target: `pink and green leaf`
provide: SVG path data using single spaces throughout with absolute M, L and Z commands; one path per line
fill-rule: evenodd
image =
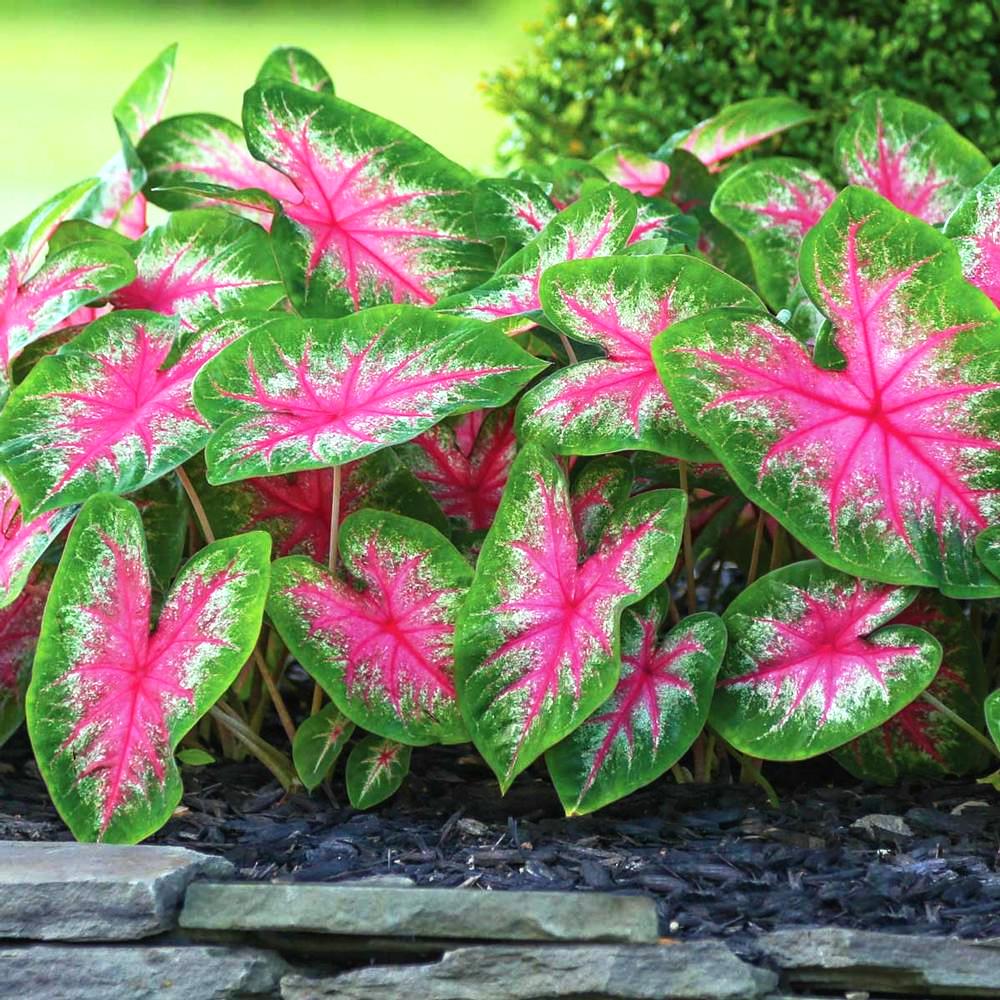
M 606 357 L 574 363 L 557 371 L 526 393 L 518 405 L 517 432 L 520 439 L 536 440 L 561 454 L 599 454 L 610 451 L 644 449 L 697 461 L 711 460 L 711 452 L 689 433 L 674 408 L 652 361 L 652 339 L 673 324 L 715 306 L 758 307 L 759 299 L 743 285 L 704 262 L 683 254 L 642 257 L 610 257 L 554 265 L 541 281 L 540 296 L 548 320 L 574 340 L 599 347 Z
M 256 82 L 281 81 L 299 86 L 312 91 L 334 93 L 334 85 L 329 73 L 318 59 L 306 50 L 291 46 L 278 46 L 268 54 L 257 75 Z
M 138 143 L 149 130 L 163 118 L 167 98 L 174 74 L 177 45 L 173 44 L 163 50 L 136 78 L 115 105 L 113 113 L 115 120 L 120 123 L 133 143 Z
M 333 703 L 328 703 L 325 707 L 302 722 L 297 729 L 292 749 L 292 755 L 298 777 L 306 789 L 311 791 L 320 785 L 329 774 L 354 731 L 355 726 Z
M 47 575 L 36 575 L 19 593 L 12 603 L 0 610 L 0 747 L 4 744 L 19 727 L 24 719 L 25 699 L 51 578 Z
M 679 148 L 692 154 L 713 171 L 721 169 L 726 160 L 780 133 L 813 120 L 814 114 L 800 103 L 788 97 L 776 96 L 749 99 L 729 105 L 717 114 L 692 128 L 679 144 Z
M 376 735 L 411 745 L 464 742 L 468 737 L 456 696 L 453 647 L 456 615 L 473 576 L 469 564 L 444 536 L 429 525 L 392 513 L 363 509 L 344 520 L 339 541 L 347 579 L 339 579 L 308 558 L 295 556 L 275 562 L 268 613 L 290 651 L 349 719 Z
M 169 473 L 127 497 L 139 509 L 146 541 L 147 555 L 152 586 L 156 594 L 165 594 L 183 559 L 191 514 L 184 490 L 177 475 Z M 219 532 L 219 536 L 238 532 Z
M 368 809 L 389 798 L 397 792 L 409 772 L 412 750 L 410 746 L 369 734 L 353 746 L 346 765 L 346 786 L 350 803 L 356 809 Z
M 290 299 L 302 314 L 335 317 L 383 303 L 433 304 L 440 298 L 479 282 L 492 268 L 492 253 L 476 239 L 471 174 L 399 126 L 328 94 L 317 94 L 286 83 L 269 82 L 252 87 L 245 96 L 243 116 L 247 142 L 253 155 L 282 173 L 294 191 L 279 197 L 282 210 L 271 228 L 274 248 Z
M 984 292 L 996 305 L 1000 305 L 1000 167 L 993 170 L 974 188 L 965 195 L 945 224 L 944 234 L 953 240 L 957 247 L 966 279 Z
M 806 547 L 834 567 L 887 582 L 935 586 L 954 596 L 1000 594 L 1000 585 L 974 554 L 975 535 L 1000 516 L 1000 423 L 995 412 L 1000 393 L 1000 311 L 963 279 L 956 250 L 943 235 L 868 191 L 850 187 L 805 238 L 800 267 L 804 288 L 830 321 L 828 344 L 845 359 L 838 371 L 817 366 L 797 337 L 762 312 L 717 309 L 673 327 L 654 343 L 654 357 L 675 407 L 689 428 L 714 451 L 745 495 L 783 523 Z
M 643 153 L 625 146 L 613 146 L 596 155 L 590 162 L 611 182 L 615 183 L 635 194 L 648 198 L 654 198 L 662 193 L 670 177 L 670 168 L 665 162 L 648 156 Z
M 208 365 L 196 383 L 195 395 L 199 410 L 216 427 L 206 450 L 209 482 L 216 483 L 343 464 L 417 436 L 448 415 L 504 404 L 544 366 L 496 330 L 413 306 L 384 306 L 335 320 L 268 319 L 262 329 L 237 341 Z
M 612 693 L 620 671 L 618 626 L 622 609 L 642 598 L 665 577 L 675 560 L 686 508 L 686 497 L 678 491 L 652 492 L 628 502 L 615 513 L 594 551 L 587 555 L 576 533 L 567 479 L 558 461 L 535 445 L 525 445 L 515 462 L 498 514 L 480 552 L 475 579 L 459 618 L 456 634 L 456 675 L 460 703 L 474 742 L 506 791 L 520 772 L 579 725 Z
M 798 281 L 798 258 L 804 236 L 818 221 L 836 197 L 836 191 L 808 163 L 784 157 L 774 157 L 754 161 L 725 175 L 711 202 L 711 210 L 714 216 L 742 239 L 749 252 L 758 286 L 769 305 L 776 310 L 789 306 Z
M 541 187 L 531 181 L 506 178 L 490 179 L 478 181 L 474 189 L 474 211 L 477 235 L 482 242 L 497 246 L 502 260 L 507 259 L 536 237 L 557 213 L 557 209 Z
M 47 603 L 27 698 L 28 727 L 39 768 L 60 814 L 78 840 L 124 843 L 141 841 L 160 827 L 180 801 L 182 786 L 172 753 L 182 737 L 227 689 L 250 654 L 259 632 L 268 587 L 270 542 L 266 534 L 257 532 L 207 545 L 183 568 L 168 595 L 154 628 L 146 545 L 138 510 L 127 501 L 103 493 L 85 503 L 72 530 Z
M 250 319 L 231 319 L 206 330 L 173 361 L 177 325 L 172 319 L 149 312 L 117 312 L 98 319 L 56 354 L 43 358 L 13 393 L 0 418 L 0 464 L 30 517 L 84 500 L 96 492 L 130 493 L 153 481 L 199 452 L 209 438 L 210 426 L 194 407 L 192 388 L 195 376 L 212 357 L 247 330 Z
M 929 633 L 914 626 L 891 623 L 916 597 L 916 589 L 888 586 L 847 576 L 812 560 L 787 566 L 766 575 L 740 593 L 723 614 L 730 644 L 718 680 L 709 724 L 737 750 L 767 760 L 801 760 L 838 747 L 885 722 L 912 701 L 933 680 L 941 661 L 941 644 Z
M 905 778 L 941 778 L 951 775 L 964 775 L 979 769 L 985 764 L 983 748 L 934 705 L 918 697 L 886 722 L 835 751 L 834 758 L 856 777 L 891 785 Z M 930 591 L 923 591 L 912 604 L 891 621 L 890 625 L 910 625 L 922 628 L 936 638 L 942 646 L 942 662 L 927 692 L 974 726 L 982 729 L 986 678 L 979 644 L 960 605 Z
M 848 182 L 875 191 L 901 210 L 932 224 L 944 223 L 966 193 L 986 176 L 991 166 L 986 157 L 970 142 L 957 133 L 943 118 L 922 105 L 886 93 L 870 92 L 860 98 L 853 113 L 835 139 L 835 155 Z
M 450 297 L 439 304 L 442 310 L 488 322 L 497 321 L 511 332 L 531 326 L 541 315 L 540 287 L 543 273 L 552 266 L 565 261 L 609 256 L 623 251 L 635 226 L 637 216 L 636 199 L 618 185 L 604 185 L 555 215 L 538 235 L 504 263 L 493 278 L 471 291 Z
M 627 795 L 662 776 L 687 751 L 702 730 L 708 717 L 716 678 L 726 648 L 727 632 L 718 616 L 704 612 L 685 619 L 662 637 L 661 633 L 667 613 L 667 594 L 660 588 L 635 607 L 625 610 L 622 621 L 622 672 L 613 694 L 576 730 L 545 754 L 548 770 L 567 815 L 587 814 Z
M 615 514 L 629 496 L 634 480 L 633 469 L 628 459 L 621 455 L 610 455 L 596 458 L 574 468 L 570 488 L 570 503 L 575 531 L 583 552 L 589 554 L 595 550 L 603 538 Z

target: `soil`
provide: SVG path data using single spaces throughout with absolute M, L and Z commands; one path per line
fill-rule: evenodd
M 364 814 L 342 801 L 340 776 L 311 795 L 287 794 L 253 761 L 185 769 L 186 794 L 174 817 L 151 841 L 221 854 L 235 864 L 242 879 L 337 882 L 383 875 L 407 876 L 419 885 L 520 889 L 643 892 L 657 899 L 663 934 L 690 938 L 723 937 L 740 947 L 763 931 L 799 926 L 839 926 L 913 934 L 1000 937 L 1000 797 L 991 787 L 967 781 L 885 788 L 854 782 L 829 759 L 794 766 L 766 765 L 766 772 L 781 797 L 780 808 L 771 807 L 757 786 L 726 783 L 678 785 L 669 777 L 594 815 L 566 820 L 541 768 L 527 771 L 503 799 L 483 763 L 462 747 L 415 750 L 412 773 L 397 797 Z M 0 839 L 71 839 L 49 801 L 22 732 L 6 745 L 0 772 Z M 893 822 L 876 819 L 868 830 L 851 825 L 871 815 L 901 818 L 904 825 L 893 831 L 879 828 Z

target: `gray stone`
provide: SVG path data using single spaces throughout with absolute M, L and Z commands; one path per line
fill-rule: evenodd
M 290 967 L 275 953 L 252 948 L 193 945 L 186 946 L 26 944 L 0 947 L 0 1000 L 24 1000 L 27 996 L 47 1000 L 242 1000 L 277 997 L 280 980 Z
M 394 936 L 454 940 L 576 941 L 656 942 L 658 923 L 654 901 L 648 897 L 601 893 L 493 892 L 472 889 L 404 888 L 300 884 L 228 884 L 197 883 L 189 887 L 179 925 L 187 929 L 293 931 L 343 935 Z
M 123 846 L 38 842 L 0 842 L 0 938 L 47 940 L 121 940 L 149 936 L 172 928 L 186 888 L 195 876 L 225 877 L 234 870 L 227 861 L 180 848 L 148 846 Z
M 774 931 L 757 939 L 755 950 L 783 971 L 783 981 L 791 986 L 818 987 L 828 990 L 865 990 L 873 993 L 914 994 L 923 997 L 1000 997 L 1000 956 L 991 949 L 956 939 L 887 934 L 832 928 Z
M 291 974 L 281 981 L 282 1000 L 400 1000 L 403 996 L 429 1000 L 555 1000 L 562 998 L 606 1000 L 751 1000 L 768 996 L 778 982 L 775 974 L 740 961 L 722 943 L 709 941 L 647 945 L 611 946 L 485 946 L 462 948 L 447 952 L 441 960 L 430 964 L 371 966 L 318 980 Z
M 851 829 L 860 829 L 872 835 L 887 834 L 891 836 L 914 837 L 913 831 L 903 818 L 892 814 L 869 814 L 854 821 L 851 825 Z

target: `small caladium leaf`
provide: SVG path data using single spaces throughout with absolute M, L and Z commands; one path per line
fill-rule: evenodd
M 151 582 L 154 590 L 160 594 L 166 593 L 182 561 L 187 540 L 190 511 L 184 490 L 177 475 L 169 474 L 149 484 L 129 497 L 140 512 L 145 537 Z
M 317 713 L 304 720 L 297 729 L 292 749 L 293 760 L 299 779 L 307 790 L 312 791 L 327 777 L 355 729 L 355 725 L 333 703 L 329 703 Z
M 208 485 L 203 463 L 194 459 L 186 465 L 216 535 L 232 535 L 255 529 L 266 530 L 272 538 L 276 556 L 306 555 L 324 565 L 328 561 L 333 489 L 333 471 L 329 468 L 303 471 L 285 475 L 258 477 L 218 486 Z M 447 522 L 440 509 L 421 484 L 391 450 L 385 450 L 343 467 L 340 504 L 341 520 L 355 511 L 367 507 L 392 511 L 430 523 L 442 531 L 447 531 Z
M 570 503 L 575 532 L 584 552 L 589 554 L 595 550 L 603 538 L 617 511 L 629 496 L 634 480 L 634 473 L 630 462 L 625 456 L 611 455 L 586 462 L 582 467 L 575 467 L 571 482 Z
M 241 128 L 227 119 L 211 114 L 187 114 L 166 119 L 153 127 L 139 143 L 137 151 L 148 173 L 146 193 L 151 201 L 169 210 L 203 207 L 217 198 L 223 200 L 241 191 L 260 192 L 264 197 L 262 201 L 253 199 L 245 205 L 233 205 L 234 209 L 256 221 L 269 225 L 276 201 L 283 198 L 295 200 L 298 195 L 294 184 L 285 175 L 254 158 L 249 151 Z
M 668 397 L 654 365 L 651 350 L 652 339 L 673 324 L 718 304 L 753 307 L 760 302 L 748 288 L 702 261 L 684 254 L 646 257 L 614 257 L 565 263 L 549 268 L 541 281 L 540 296 L 547 318 L 571 338 L 600 347 L 607 356 L 564 367 L 527 392 L 518 405 L 516 430 L 520 439 L 533 439 L 562 454 L 598 454 L 610 451 L 642 449 L 699 461 L 712 458 L 710 451 L 688 432 Z
M 4 744 L 20 726 L 24 718 L 25 698 L 51 579 L 49 575 L 38 575 L 22 589 L 14 601 L 0 611 L 0 747 Z
M 19 271 L 25 274 L 29 273 L 40 258 L 54 232 L 61 223 L 78 215 L 87 199 L 99 183 L 95 177 L 74 184 L 60 192 L 38 207 L 9 229 L 0 234 L 0 250 L 10 251 L 17 259 Z
M 848 183 L 871 189 L 890 201 L 898 208 L 932 224 L 944 223 L 967 191 L 985 177 L 991 166 L 986 157 L 970 142 L 957 133 L 942 117 L 919 104 L 886 93 L 870 92 L 859 98 L 854 112 L 835 139 L 835 156 Z
M 773 515 L 813 552 L 835 567 L 888 582 L 933 585 L 955 596 L 996 593 L 998 585 L 974 555 L 975 535 L 1000 515 L 1000 452 L 995 407 L 1000 387 L 1000 312 L 962 278 L 957 254 L 947 238 L 868 191 L 846 190 L 805 238 L 800 269 L 805 289 L 830 320 L 830 339 L 845 360 L 841 371 L 818 368 L 796 336 L 760 312 L 717 310 L 673 327 L 654 344 L 654 357 L 674 404 L 688 426 L 711 447 L 746 496 Z
M 199 410 L 216 428 L 206 450 L 209 483 L 222 483 L 250 477 L 339 465 L 416 436 L 449 414 L 506 403 L 543 366 L 498 331 L 413 306 L 385 306 L 336 320 L 267 319 L 262 329 L 236 342 L 208 366 L 197 381 L 195 396 Z
M 774 157 L 754 161 L 725 175 L 711 202 L 712 214 L 743 240 L 749 252 L 758 286 L 770 306 L 777 310 L 789 305 L 798 282 L 798 259 L 803 237 L 819 220 L 836 196 L 836 191 L 806 162 L 784 157 Z
M 300 313 L 335 317 L 377 304 L 405 302 L 430 306 L 443 296 L 477 283 L 492 269 L 492 254 L 476 238 L 470 174 L 403 128 L 328 94 L 317 94 L 289 84 L 269 82 L 252 87 L 245 96 L 243 119 L 251 153 L 280 171 L 292 182 L 296 194 L 281 198 L 282 212 L 271 229 L 274 247 L 290 298 Z
M 362 510 L 345 519 L 341 531 L 340 549 L 348 581 L 333 577 L 325 568 L 304 557 L 291 557 L 275 562 L 268 613 L 292 654 L 347 716 L 369 732 L 412 745 L 464 742 L 468 737 L 457 702 L 453 670 L 454 617 L 472 579 L 472 570 L 462 555 L 435 528 L 402 516 L 380 511 Z
M 815 115 L 800 103 L 788 97 L 777 96 L 751 99 L 731 104 L 716 115 L 696 125 L 679 144 L 679 148 L 695 156 L 710 169 L 719 170 L 724 162 L 733 156 L 793 127 L 809 122 Z
M 346 768 L 346 786 L 350 803 L 355 809 L 368 809 L 389 798 L 397 792 L 409 772 L 412 747 L 377 736 L 369 735 L 354 745 L 349 755 Z
M 257 225 L 222 211 L 191 210 L 174 212 L 164 224 L 150 230 L 135 246 L 136 279 L 118 290 L 110 297 L 113 304 L 118 309 L 142 309 L 175 317 L 187 332 L 200 329 L 224 312 L 268 310 L 283 297 L 284 293 L 266 232 Z
M 892 785 L 903 778 L 935 778 L 971 773 L 984 765 L 983 748 L 932 704 L 918 697 L 886 722 L 835 751 L 834 758 L 856 777 Z M 930 591 L 923 591 L 911 605 L 891 621 L 890 625 L 910 625 L 922 628 L 934 636 L 942 646 L 942 663 L 926 691 L 974 726 L 982 727 L 982 705 L 986 690 L 986 679 L 979 645 L 960 605 Z
M 158 122 L 162 119 L 167 98 L 174 74 L 177 45 L 172 43 L 162 51 L 136 78 L 114 106 L 114 119 L 122 125 L 132 142 L 136 143 Z
M 34 566 L 75 514 L 75 509 L 71 508 L 48 512 L 28 521 L 23 518 L 20 503 L 9 482 L 0 475 L 0 608 L 10 605 L 19 595 L 30 577 Z
M 475 580 L 460 615 L 456 635 L 456 675 L 460 703 L 475 745 L 496 774 L 504 792 L 530 763 L 576 728 L 613 690 L 620 671 L 618 625 L 622 609 L 640 599 L 664 578 L 675 560 L 686 508 L 686 497 L 678 491 L 651 492 L 629 502 L 618 510 L 593 553 L 586 555 L 575 531 L 568 484 L 561 466 L 538 446 L 528 444 L 516 460 L 497 516 L 480 553 Z
M 56 354 L 42 359 L 13 393 L 0 418 L 0 463 L 30 517 L 81 501 L 99 491 L 127 493 L 147 485 L 203 448 L 211 430 L 193 406 L 192 387 L 195 376 L 210 358 L 247 329 L 248 319 L 233 319 L 207 330 L 171 363 L 169 359 L 175 343 L 176 325 L 171 319 L 148 312 L 117 312 L 98 319 Z
M 491 411 L 486 416 L 480 411 L 464 415 L 453 425 L 443 421 L 398 449 L 400 455 L 454 525 L 468 532 L 486 531 L 493 522 L 517 449 L 513 426 L 513 411 L 506 407 Z
M 965 195 L 945 224 L 944 233 L 953 240 L 958 249 L 966 279 L 987 294 L 996 305 L 1000 305 L 1000 167 L 997 167 L 974 188 Z
M 72 529 L 47 602 L 27 699 L 28 725 L 35 756 L 54 803 L 75 837 L 80 841 L 138 842 L 156 830 L 170 815 L 183 793 L 172 752 L 182 737 L 232 683 L 251 652 L 259 633 L 268 584 L 270 541 L 263 532 L 215 542 L 200 551 L 180 572 L 153 628 L 148 564 L 139 511 L 125 500 L 101 493 L 85 503 Z
M 511 173 L 511 178 L 520 181 L 529 181 L 541 187 L 557 209 L 561 211 L 581 197 L 582 189 L 587 182 L 605 181 L 604 175 L 591 162 L 571 157 L 558 157 L 546 163 L 533 162 L 526 164 Z
M 290 46 L 281 46 L 274 49 L 268 54 L 257 75 L 256 82 L 261 83 L 268 81 L 283 81 L 312 91 L 334 93 L 334 85 L 329 73 L 316 57 L 304 49 Z
M 613 146 L 596 155 L 591 162 L 608 180 L 621 186 L 635 194 L 648 198 L 656 197 L 662 193 L 669 179 L 670 169 L 666 163 L 624 146 Z
M 439 309 L 485 321 L 501 321 L 504 328 L 512 332 L 530 325 L 540 317 L 542 307 L 539 291 L 543 273 L 555 264 L 570 260 L 607 256 L 622 251 L 635 226 L 637 210 L 634 198 L 618 185 L 606 185 L 576 202 L 556 215 L 535 238 L 505 262 L 492 279 L 469 292 L 448 298 L 439 304 Z
M 502 261 L 506 259 L 537 236 L 558 212 L 542 187 L 530 181 L 503 178 L 480 180 L 474 187 L 474 213 L 478 238 L 485 243 L 499 245 Z
M 667 595 L 661 588 L 622 615 L 622 673 L 613 694 L 579 728 L 546 753 L 546 764 L 567 815 L 587 814 L 627 795 L 660 777 L 688 751 L 707 721 L 716 678 L 725 651 L 727 636 L 725 626 L 716 615 L 704 613 L 687 617 L 661 639 L 660 633 L 667 615 Z
M 916 589 L 892 587 L 853 578 L 810 560 L 771 572 L 740 593 L 723 615 L 729 635 L 729 647 L 720 674 L 710 716 L 711 727 L 738 750 L 768 760 L 799 760 L 830 750 L 885 722 L 911 701 L 931 682 L 941 661 L 941 645 L 932 635 L 915 626 L 888 624 L 916 597 Z

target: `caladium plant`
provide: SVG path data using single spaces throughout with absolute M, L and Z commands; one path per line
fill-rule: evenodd
M 370 808 L 395 794 L 402 784 L 410 770 L 411 747 L 385 738 L 369 735 L 354 745 L 348 758 L 345 777 L 348 796 L 352 806 L 359 809 Z

